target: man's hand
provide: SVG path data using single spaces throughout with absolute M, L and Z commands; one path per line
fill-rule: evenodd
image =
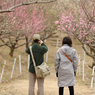
M 44 42 L 41 40 L 39 40 L 40 44 L 42 44 Z

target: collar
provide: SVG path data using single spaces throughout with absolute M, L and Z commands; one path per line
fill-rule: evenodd
M 63 46 L 68 46 L 68 44 L 63 44 Z
M 33 42 L 32 42 L 32 44 L 37 45 L 38 44 L 39 46 L 40 42 L 37 43 Z

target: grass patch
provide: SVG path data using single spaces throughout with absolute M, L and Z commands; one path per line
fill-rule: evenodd
M 3 66 L 3 63 L 0 62 L 0 66 Z

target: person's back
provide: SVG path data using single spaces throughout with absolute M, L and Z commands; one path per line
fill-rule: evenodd
M 44 95 L 44 87 L 43 89 L 44 85 L 43 87 L 44 79 L 44 78 L 36 78 L 35 69 L 34 66 L 31 55 L 30 51 L 30 47 L 29 46 L 26 50 L 27 53 L 30 54 L 30 58 L 29 73 L 29 95 L 34 95 L 34 91 L 35 83 L 36 79 L 37 79 L 38 86 L 38 90 L 37 95 Z M 44 54 L 48 51 L 48 47 L 43 43 L 44 42 L 40 40 L 40 36 L 37 34 L 36 33 L 33 37 L 33 44 L 30 46 L 32 46 L 32 50 L 34 58 L 36 65 L 37 66 L 43 63 L 44 59 Z
M 59 95 L 63 95 L 63 91 L 64 87 L 68 86 L 70 90 L 70 95 L 74 95 L 73 85 L 74 86 L 75 85 L 75 81 L 74 72 L 76 72 L 78 65 L 78 58 L 76 50 L 72 47 L 72 42 L 70 38 L 69 37 L 65 37 L 63 40 L 61 49 L 58 49 L 55 57 L 55 69 L 57 74 L 55 75 L 58 75 L 58 81 L 59 91 Z M 63 52 L 66 54 L 65 56 L 63 53 Z

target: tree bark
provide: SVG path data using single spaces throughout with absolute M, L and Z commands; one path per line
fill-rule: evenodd
M 92 66 L 95 66 L 95 59 L 93 57 L 93 61 Z
M 28 37 L 27 36 L 25 37 L 26 41 L 26 47 L 27 49 L 29 45 L 28 41 Z
M 12 58 L 13 56 L 15 47 L 13 45 L 10 49 L 10 52 L 9 54 Z
M 2 0 L 0 0 L 0 11 L 2 8 L 1 3 L 2 5 Z

